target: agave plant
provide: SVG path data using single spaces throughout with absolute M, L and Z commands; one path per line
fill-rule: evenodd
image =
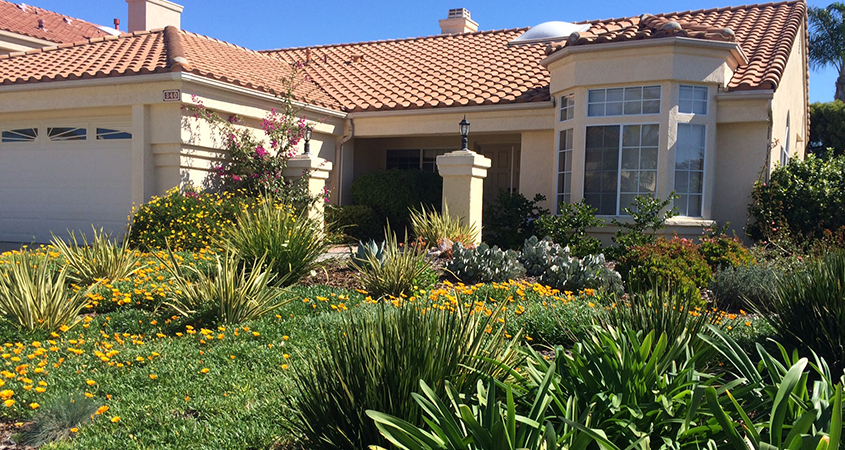
M 70 231 L 69 243 L 54 235 L 51 244 L 59 253 L 60 258 L 64 259 L 69 267 L 68 279 L 79 285 L 89 285 L 100 279 L 116 280 L 121 278 L 125 278 L 133 274 L 139 265 L 140 258 L 137 252 L 129 248 L 129 239 L 124 239 L 120 245 L 115 244 L 110 233 L 106 233 L 102 228 L 93 230 L 92 239 L 90 244 L 85 235 L 81 235 L 81 244 L 78 240 L 74 232 Z
M 374 264 L 376 262 L 380 265 L 384 265 L 386 259 L 384 251 L 385 249 L 385 242 L 383 241 L 379 243 L 372 239 L 365 243 L 360 241 L 359 242 L 358 247 L 355 253 L 350 256 L 351 264 L 356 268 L 371 268 L 371 260 Z
M 187 316 L 209 305 L 215 308 L 217 317 L 227 323 L 234 324 L 257 318 L 290 302 L 292 299 L 281 299 L 285 291 L 272 286 L 275 276 L 270 272 L 263 256 L 245 269 L 241 268 L 238 259 L 228 250 L 223 256 L 217 255 L 213 273 L 208 274 L 191 266 L 180 265 L 172 251 L 169 251 L 169 262 L 167 266 L 174 282 L 174 291 L 167 304 L 183 315 Z
M 57 271 L 47 255 L 39 256 L 32 256 L 27 252 L 22 252 L 13 255 L 6 261 L 10 264 L 0 266 L 0 316 L 17 326 L 27 330 L 40 330 L 55 331 L 64 325 L 73 326 L 78 315 L 88 302 L 87 295 L 91 290 L 72 291 L 68 286 L 68 269 L 66 265 Z

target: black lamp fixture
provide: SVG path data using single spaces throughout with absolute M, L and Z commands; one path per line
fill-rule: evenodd
M 305 142 L 304 147 L 304 154 L 306 155 L 310 155 L 310 142 L 312 135 L 312 128 L 311 126 L 307 126 L 305 127 L 304 138 Z
M 462 137 L 462 150 L 468 150 L 468 138 L 470 123 L 466 119 L 466 115 L 459 124 L 460 128 L 460 133 Z

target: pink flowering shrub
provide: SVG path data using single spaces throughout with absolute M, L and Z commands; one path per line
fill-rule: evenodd
M 217 167 L 217 175 L 224 190 L 247 196 L 257 196 L 269 193 L 298 205 L 309 204 L 322 199 L 312 198 L 307 191 L 307 176 L 299 178 L 293 181 L 282 176 L 290 158 L 296 155 L 298 143 L 304 139 L 307 122 L 304 116 L 296 116 L 299 111 L 293 101 L 293 88 L 296 84 L 299 71 L 295 68 L 294 72 L 286 81 L 288 91 L 286 95 L 280 96 L 281 105 L 277 108 L 272 109 L 259 124 L 265 135 L 261 139 L 257 138 L 241 117 L 235 115 L 223 118 L 216 112 L 206 107 L 197 97 L 193 97 L 194 105 L 185 108 L 193 113 L 194 118 L 203 120 L 209 123 L 230 155 L 227 162 Z

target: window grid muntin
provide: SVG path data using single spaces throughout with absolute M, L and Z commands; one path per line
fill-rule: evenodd
M 625 214 L 623 208 L 630 206 L 630 201 L 635 195 L 656 194 L 657 188 L 657 167 L 659 155 L 659 124 L 617 124 L 609 125 L 588 126 L 585 147 L 584 201 L 597 209 L 597 214 L 609 216 Z M 637 175 L 636 189 L 623 189 L 623 172 L 627 172 L 627 176 Z M 623 162 L 623 155 L 631 155 L 635 151 L 637 156 L 635 160 L 628 158 Z M 642 174 L 647 175 L 646 183 L 649 187 L 644 189 L 641 179 Z M 597 145 L 595 140 L 600 134 L 602 142 Z M 644 131 L 648 132 L 647 139 L 644 143 Z M 636 142 L 632 141 L 633 135 L 636 135 Z M 627 167 L 623 170 L 625 163 Z
M 557 177 L 557 200 L 555 204 L 556 211 L 559 211 L 559 205 L 562 203 L 571 203 L 572 166 L 573 144 L 573 129 L 567 129 L 559 132 Z
M 574 93 L 563 95 L 560 97 L 560 101 L 559 122 L 562 122 L 570 120 L 574 118 L 574 112 L 575 102 Z
M 39 131 L 38 127 L 31 127 L 29 128 L 21 128 L 5 130 L 0 133 L 0 142 L 7 143 L 21 143 L 34 142 L 38 137 Z
M 648 86 L 640 86 L 613 88 L 589 89 L 587 103 L 587 117 L 626 116 L 659 114 L 662 95 L 661 85 L 650 85 Z
M 679 85 L 679 94 L 678 109 L 679 113 L 683 114 L 708 115 L 708 88 L 705 86 Z
M 706 125 L 678 124 L 677 141 L 675 145 L 675 182 L 674 191 L 679 197 L 674 200 L 674 204 L 678 209 L 679 215 L 687 217 L 703 217 L 703 202 L 706 142 Z M 694 141 L 696 136 L 701 138 L 697 142 Z

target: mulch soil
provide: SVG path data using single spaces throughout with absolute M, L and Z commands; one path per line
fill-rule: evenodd
M 0 420 L 0 450 L 35 450 L 31 447 L 17 444 L 12 440 L 12 437 L 18 434 L 26 428 L 30 424 L 26 423 L 14 422 L 4 420 Z

